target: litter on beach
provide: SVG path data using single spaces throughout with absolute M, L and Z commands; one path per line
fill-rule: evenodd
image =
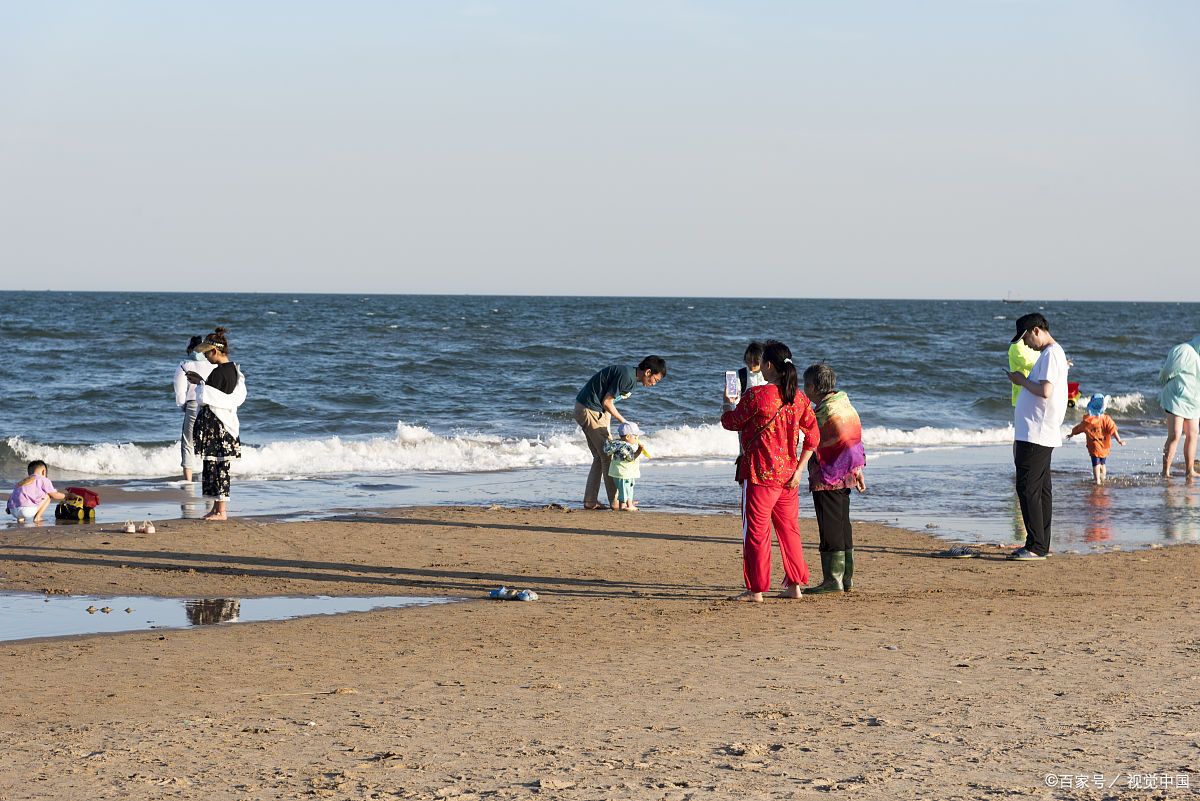
M 522 590 L 511 589 L 504 586 L 491 590 L 488 595 L 489 598 L 499 600 L 536 601 L 539 597 L 536 592 L 528 589 Z
M 952 548 L 934 553 L 933 556 L 939 558 L 947 558 L 958 559 L 975 558 L 980 556 L 979 550 L 975 548 L 967 546 L 954 546 Z

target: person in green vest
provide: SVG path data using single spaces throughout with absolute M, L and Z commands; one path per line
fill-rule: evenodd
M 1012 343 L 1008 351 L 1009 372 L 1019 372 L 1027 378 L 1040 354 L 1026 345 L 1023 341 L 1019 339 Z M 1011 403 L 1015 408 L 1018 396 L 1022 389 L 1020 385 L 1013 384 L 1011 394 Z

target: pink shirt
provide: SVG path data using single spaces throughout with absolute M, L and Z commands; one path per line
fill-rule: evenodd
M 39 506 L 49 493 L 56 491 L 51 481 L 43 475 L 35 475 L 33 481 L 23 486 L 15 486 L 9 503 L 13 507 Z

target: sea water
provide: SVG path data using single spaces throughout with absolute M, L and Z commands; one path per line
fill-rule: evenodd
M 620 407 L 642 426 L 653 453 L 636 490 L 643 509 L 736 512 L 738 495 L 731 478 L 737 438 L 718 425 L 725 370 L 738 368 L 746 341 L 776 336 L 791 346 L 797 366 L 828 362 L 863 417 L 870 491 L 852 500 L 855 519 L 881 520 L 950 537 L 996 541 L 1023 539 L 1012 489 L 1012 411 L 1004 368 L 1016 316 L 1041 310 L 1074 364 L 1071 375 L 1085 393 L 1104 392 L 1129 445 L 1112 447 L 1109 487 L 1091 487 L 1089 462 L 1080 437 L 1054 455 L 1055 537 L 1058 547 L 1200 540 L 1200 492 L 1182 481 L 1157 478 L 1164 429 L 1156 400 L 1156 374 L 1169 347 L 1194 336 L 1199 304 L 867 300 L 80 293 L 0 293 L 0 478 L 14 482 L 31 458 L 45 459 L 55 482 L 89 485 L 102 493 L 101 520 L 201 515 L 206 508 L 195 487 L 178 484 L 180 424 L 169 383 L 189 336 L 228 327 L 233 355 L 247 376 L 249 399 L 241 411 L 244 458 L 234 465 L 234 514 L 314 515 L 408 504 L 579 504 L 590 455 L 571 417 L 575 393 L 594 371 L 608 364 L 633 364 L 651 352 L 668 359 L 669 377 L 655 388 L 639 388 Z

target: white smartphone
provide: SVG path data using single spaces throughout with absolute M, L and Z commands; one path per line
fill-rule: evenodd
M 736 371 L 726 371 L 725 376 L 725 391 L 728 398 L 736 398 L 740 396 L 740 383 Z

